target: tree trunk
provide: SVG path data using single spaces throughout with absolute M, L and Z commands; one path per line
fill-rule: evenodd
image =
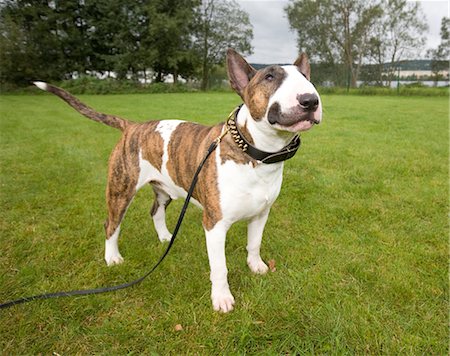
M 204 48 L 202 68 L 202 74 L 201 89 L 202 91 L 206 91 L 208 87 L 209 78 L 208 57 L 208 53 L 207 42 L 206 33 L 205 35 Z
M 382 86 L 383 86 L 383 73 L 384 67 L 380 49 L 378 49 L 378 66 L 377 64 L 378 70 L 378 77 L 379 85 Z
M 178 70 L 176 69 L 174 69 L 173 74 L 173 83 L 174 85 L 178 84 Z
M 357 75 L 356 70 L 353 65 L 353 60 L 352 41 L 350 27 L 350 13 L 346 7 L 343 12 L 344 29 L 345 35 L 344 49 L 346 56 L 348 69 L 350 78 L 349 79 L 349 83 L 352 88 L 356 87 L 356 79 Z
M 209 75 L 208 67 L 206 62 L 204 62 L 203 64 L 202 73 L 201 91 L 205 91 L 208 89 Z
M 161 71 L 158 71 L 155 80 L 157 83 L 161 83 L 162 81 L 162 79 L 163 75 Z
M 391 57 L 391 61 L 389 70 L 388 75 L 388 87 L 390 87 L 392 82 L 394 80 L 395 70 L 396 72 L 396 67 L 398 67 L 399 63 L 396 63 L 397 46 L 397 42 L 395 42 L 392 55 Z
M 208 8 L 206 8 L 205 11 L 204 37 L 203 46 L 202 70 L 202 72 L 201 90 L 206 91 L 208 87 L 209 76 L 208 67 L 208 44 L 209 32 L 208 13 L 207 15 Z

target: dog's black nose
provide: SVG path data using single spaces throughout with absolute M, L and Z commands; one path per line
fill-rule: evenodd
M 315 94 L 309 93 L 305 93 L 307 94 L 302 94 L 297 96 L 297 99 L 300 105 L 304 110 L 309 111 L 315 111 L 318 107 L 319 103 L 319 99 L 317 95 Z

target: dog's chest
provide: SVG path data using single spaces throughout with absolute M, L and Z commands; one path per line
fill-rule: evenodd
M 232 220 L 248 219 L 258 215 L 267 210 L 274 202 L 278 196 L 281 188 L 282 180 L 283 163 L 271 164 L 272 165 L 261 164 L 254 167 L 250 164 L 239 164 L 230 160 L 218 166 L 218 185 L 220 193 L 220 198 L 221 206 L 224 218 Z

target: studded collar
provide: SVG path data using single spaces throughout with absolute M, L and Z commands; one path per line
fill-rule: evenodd
M 269 164 L 281 162 L 293 157 L 301 145 L 301 141 L 299 135 L 295 135 L 288 145 L 276 152 L 267 152 L 260 150 L 251 144 L 242 134 L 237 124 L 237 116 L 239 111 L 243 104 L 241 104 L 230 114 L 226 123 L 227 130 L 230 134 L 234 141 L 241 150 L 252 158 L 262 163 Z

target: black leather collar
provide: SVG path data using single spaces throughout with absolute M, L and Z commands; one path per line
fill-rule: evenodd
M 230 115 L 226 124 L 231 136 L 238 146 L 244 152 L 252 158 L 260 162 L 268 164 L 284 161 L 293 157 L 301 145 L 301 141 L 299 135 L 295 135 L 288 145 L 276 152 L 266 152 L 258 149 L 248 142 L 245 137 L 241 133 L 237 124 L 237 115 L 243 104 L 240 104 Z

